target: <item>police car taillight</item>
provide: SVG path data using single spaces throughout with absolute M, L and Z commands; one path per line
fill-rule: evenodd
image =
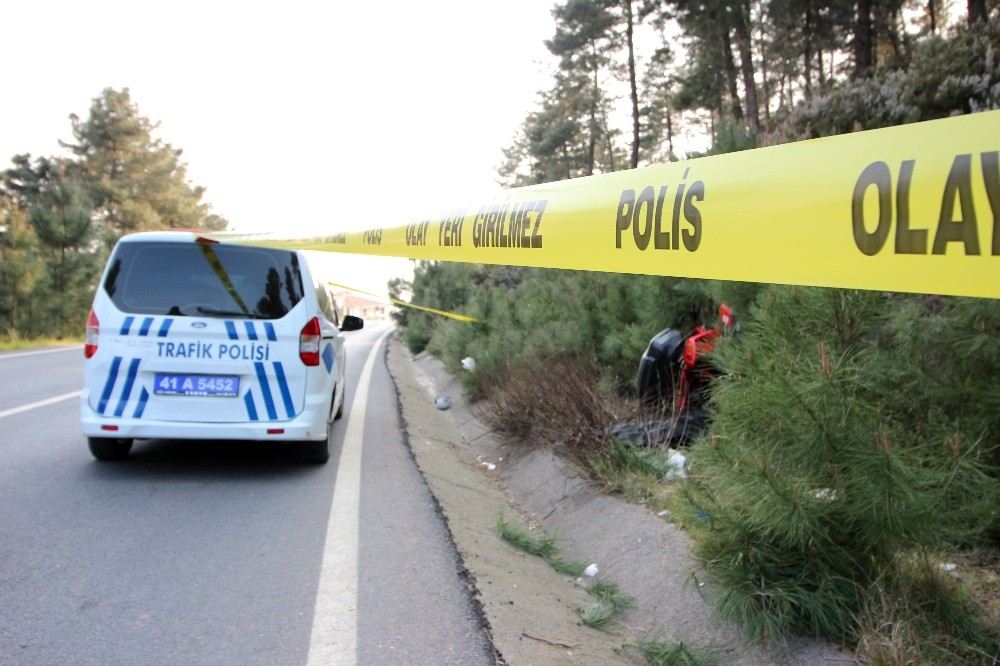
M 98 349 L 99 329 L 99 321 L 92 308 L 88 315 L 86 322 L 84 352 L 85 358 L 89 359 L 95 355 Z
M 303 363 L 307 366 L 318 366 L 320 362 L 320 351 L 321 330 L 319 321 L 317 317 L 313 317 L 305 325 L 302 329 L 300 335 L 300 357 Z

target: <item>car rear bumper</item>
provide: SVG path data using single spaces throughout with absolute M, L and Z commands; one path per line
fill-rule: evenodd
M 102 416 L 90 407 L 86 390 L 80 401 L 82 431 L 85 436 L 136 439 L 180 439 L 278 441 L 321 441 L 327 438 L 329 407 L 328 401 L 320 405 L 307 405 L 305 410 L 294 418 L 286 421 L 258 421 L 213 423 L 175 421 L 162 421 Z

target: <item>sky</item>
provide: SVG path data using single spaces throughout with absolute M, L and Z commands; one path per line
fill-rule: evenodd
M 34 0 L 4 3 L 0 57 L 5 64 L 3 101 L 0 105 L 0 160 L 5 164 L 14 154 L 60 155 L 59 140 L 72 141 L 69 113 L 86 117 L 91 102 L 105 87 L 129 88 L 141 114 L 160 124 L 157 136 L 182 151 L 191 183 L 208 188 L 204 199 L 238 231 L 310 235 L 402 224 L 423 214 L 482 198 L 498 190 L 495 167 L 548 78 L 553 62 L 543 43 L 552 33 L 551 3 L 545 0 L 380 2 L 246 2 L 200 1 Z M 384 284 L 384 267 L 351 259 L 345 265 L 368 267 L 379 276 L 357 276 L 368 287 Z

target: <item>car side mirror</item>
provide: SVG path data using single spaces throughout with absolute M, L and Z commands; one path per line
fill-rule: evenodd
M 340 330 L 344 332 L 359 330 L 363 328 L 364 322 L 362 318 L 351 315 L 346 315 L 343 320 Z

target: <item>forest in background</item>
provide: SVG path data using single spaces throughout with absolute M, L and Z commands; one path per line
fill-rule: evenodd
M 683 130 L 708 133 L 713 152 L 724 152 L 995 108 L 1000 98 L 997 81 L 998 64 L 994 50 L 996 0 L 970 0 L 966 3 L 937 0 L 777 0 L 755 1 L 572 0 L 555 4 L 553 35 L 545 44 L 558 63 L 549 88 L 539 92 L 537 108 L 528 113 L 498 170 L 502 184 L 515 187 L 699 156 L 679 140 Z
M 60 142 L 70 155 L 63 157 L 14 155 L 10 166 L 0 172 L 0 339 L 79 337 L 96 283 L 112 245 L 125 233 L 176 228 L 224 229 L 228 223 L 203 202 L 204 189 L 189 183 L 181 151 L 155 137 L 156 124 L 141 115 L 127 90 L 106 89 L 93 101 L 86 119 L 70 115 L 73 142 Z
M 454 370 L 500 432 L 571 447 L 584 469 L 606 488 L 670 513 L 693 536 L 700 567 L 715 585 L 719 616 L 740 624 L 751 638 L 777 646 L 796 636 L 820 637 L 844 645 L 866 664 L 997 664 L 1000 637 L 1000 303 L 991 300 L 418 261 L 412 282 L 391 281 L 391 295 L 412 294 L 412 302 L 471 315 L 483 322 L 473 326 L 406 309 L 396 315 L 411 351 L 429 350 Z M 997 2 L 805 1 L 563 0 L 554 4 L 552 37 L 545 43 L 557 64 L 549 88 L 541 91 L 497 170 L 502 184 L 516 187 L 700 155 L 680 142 L 680 128 L 698 126 L 710 135 L 712 154 L 1000 108 L 1000 7 Z M 721 343 L 713 360 L 719 370 L 710 399 L 711 426 L 689 448 L 690 476 L 659 506 L 666 452 L 633 449 L 593 434 L 628 412 L 639 360 L 650 338 L 665 327 L 712 323 L 722 302 L 734 307 L 743 331 Z M 466 355 L 477 360 L 474 373 L 459 370 Z

